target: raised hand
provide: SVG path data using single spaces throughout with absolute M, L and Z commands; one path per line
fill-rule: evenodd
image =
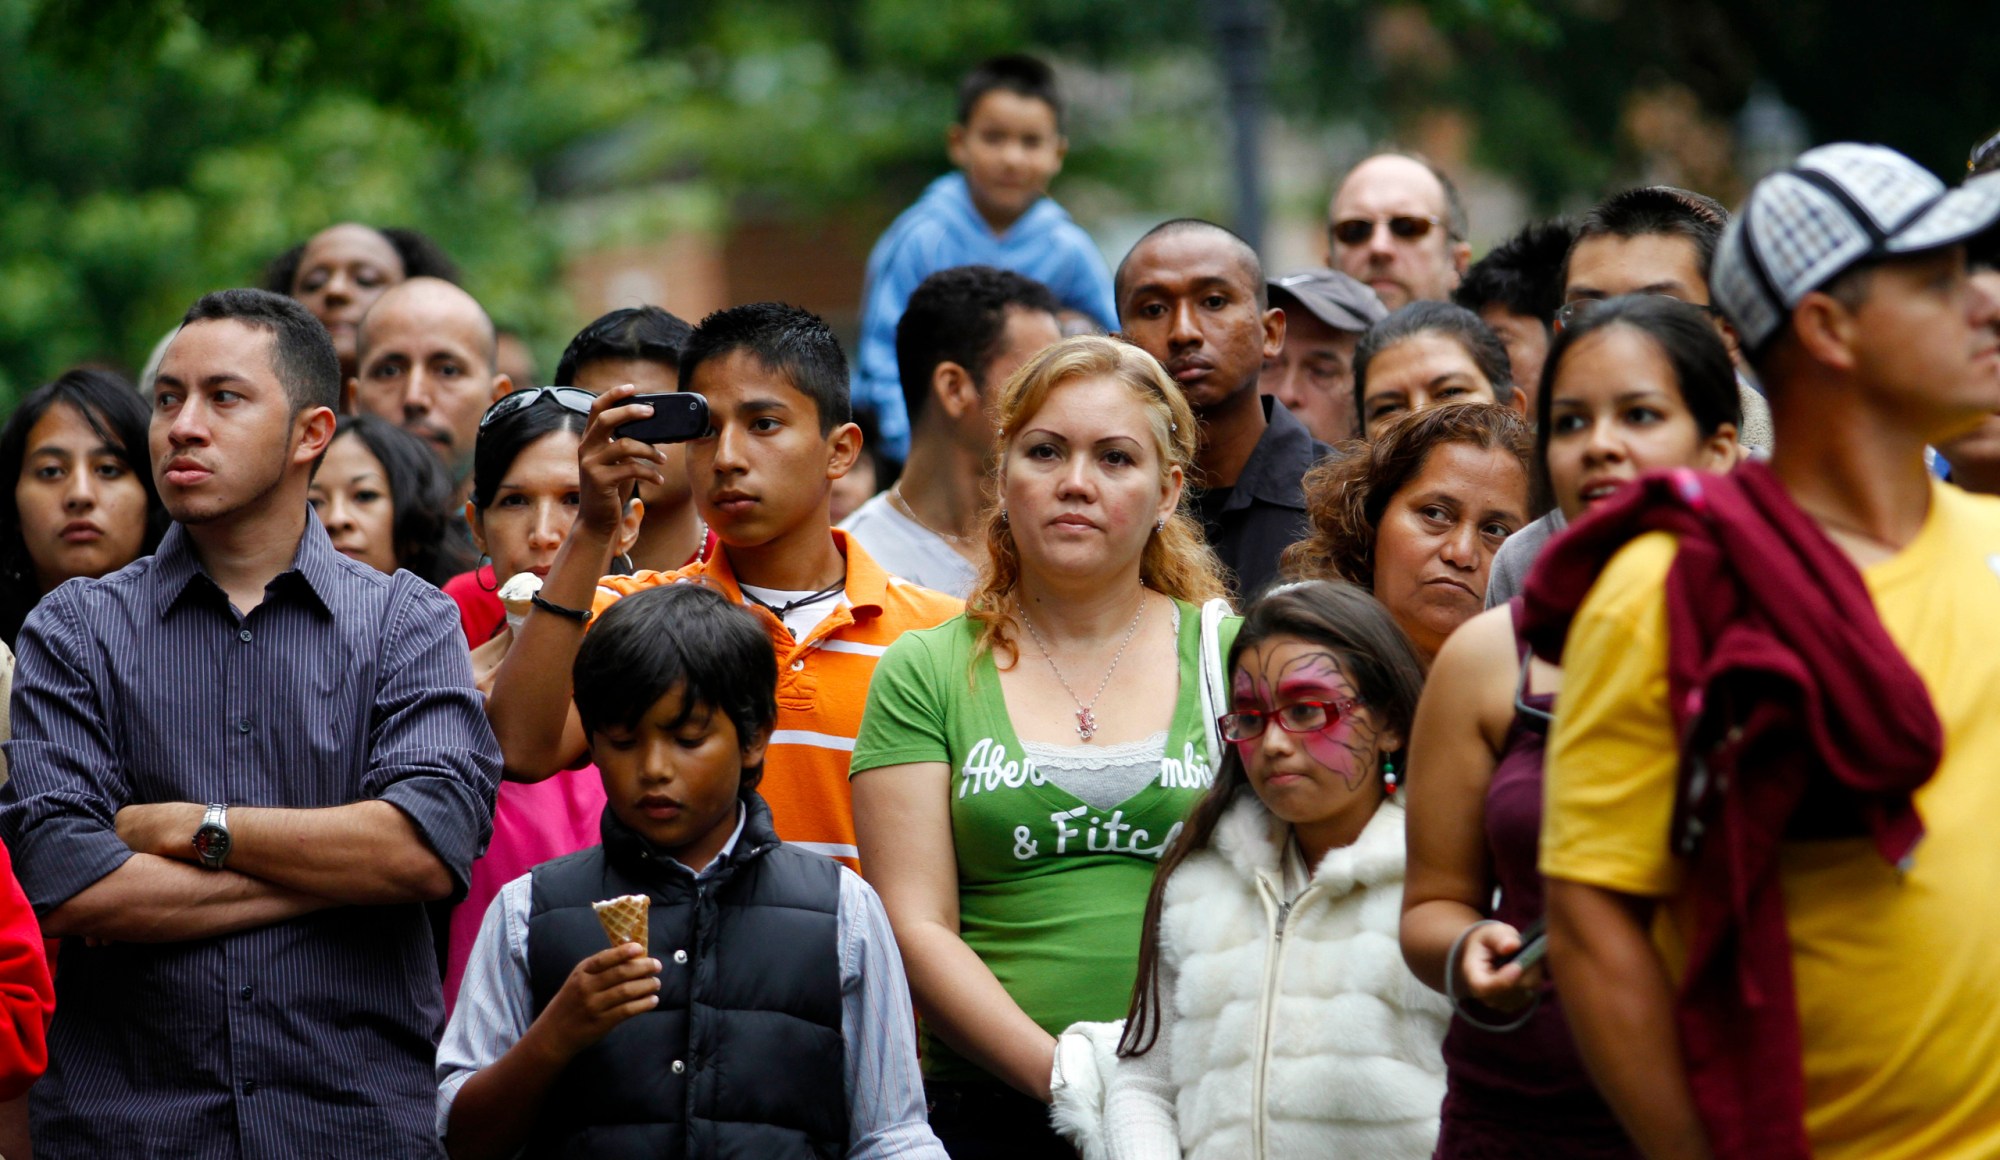
M 614 535 L 636 482 L 664 485 L 665 455 L 660 447 L 632 439 L 619 439 L 615 433 L 619 426 L 652 416 L 652 406 L 626 402 L 639 391 L 634 384 L 624 384 L 602 393 L 592 405 L 589 423 L 579 443 L 580 493 L 579 525 L 604 538 Z

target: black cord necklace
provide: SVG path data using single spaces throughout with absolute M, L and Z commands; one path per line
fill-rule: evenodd
M 845 576 L 828 587 L 780 606 L 774 606 L 759 598 L 745 588 L 743 594 L 745 599 L 773 613 L 783 625 L 788 614 L 798 609 L 822 602 L 842 593 L 845 587 Z

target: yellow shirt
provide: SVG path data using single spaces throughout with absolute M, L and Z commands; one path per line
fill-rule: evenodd
M 1864 580 L 1888 632 L 1926 684 L 1945 731 L 1945 760 L 1915 798 L 1928 832 L 1906 877 L 1884 862 L 1866 839 L 1788 844 L 1780 859 L 1803 1041 L 1807 1130 L 1816 1156 L 1826 1160 L 1942 1160 L 2000 1156 L 2000 501 L 1937 484 L 1926 524 L 1905 551 L 1864 571 Z M 1674 537 L 1658 532 L 1635 540 L 1615 557 L 1585 600 L 1572 627 L 1548 758 L 1541 868 L 1546 875 L 1668 901 L 1655 934 L 1671 973 L 1685 956 L 1688 909 L 1673 903 L 1685 869 L 1667 847 L 1676 783 L 1677 747 L 1666 695 L 1665 581 L 1677 547 Z

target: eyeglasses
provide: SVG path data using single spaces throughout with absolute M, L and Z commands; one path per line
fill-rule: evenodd
M 548 386 L 516 390 L 504 396 L 490 405 L 481 418 L 478 429 L 483 430 L 498 419 L 536 404 L 546 397 L 565 409 L 579 414 L 588 415 L 597 395 L 580 388 Z
M 1298 701 L 1281 707 L 1275 711 L 1240 710 L 1218 716 L 1217 723 L 1223 738 L 1230 743 L 1248 742 L 1263 735 L 1269 722 L 1275 720 L 1284 731 L 1295 734 L 1315 733 L 1329 728 L 1363 703 L 1354 699 L 1344 699 L 1336 702 Z
M 1553 316 L 1554 328 L 1558 332 L 1579 324 L 1595 310 L 1613 299 L 1580 299 L 1562 304 Z M 1713 305 L 1690 302 L 1667 294 L 1650 293 L 1630 295 L 1624 297 L 1651 297 L 1671 300 L 1709 315 L 1713 319 L 1722 319 L 1721 310 Z
M 1394 238 L 1412 241 L 1426 237 L 1432 229 L 1445 225 L 1442 219 L 1432 216 L 1395 215 L 1380 219 L 1358 218 L 1343 219 L 1330 225 L 1331 236 L 1342 245 L 1357 246 L 1370 241 L 1379 225 L 1386 224 Z

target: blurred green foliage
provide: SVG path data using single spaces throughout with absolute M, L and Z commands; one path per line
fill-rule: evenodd
M 257 283 L 265 261 L 325 225 L 347 218 L 424 229 L 457 258 L 497 319 L 535 332 L 537 319 L 567 317 L 553 275 L 562 256 L 560 229 L 544 176 L 572 146 L 664 106 L 673 90 L 669 65 L 639 57 L 644 28 L 624 0 L 573 0 L 557 6 L 515 0 L 326 6 L 114 3 L 92 7 L 0 0 L 0 389 L 14 395 L 68 365 L 94 359 L 134 370 L 195 297 L 210 288 Z M 357 37 L 350 22 L 392 11 L 379 39 Z M 311 22 L 292 34 L 276 34 L 276 13 L 294 13 Z M 347 67 L 363 50 L 375 53 L 367 67 Z
M 1724 120 L 1761 77 L 1803 109 L 1816 136 L 1888 140 L 1947 173 L 1972 139 L 2000 121 L 1994 69 L 2000 28 L 1987 3 L 1941 0 L 1907 21 L 1855 0 L 1405 0 L 1399 7 L 1350 0 L 872 0 L 468 0 L 0 0 L 0 400 L 87 359 L 134 369 L 192 299 L 210 288 L 256 282 L 264 261 L 322 226 L 345 218 L 424 229 L 448 248 L 497 319 L 549 350 L 574 321 L 556 279 L 565 255 L 687 224 L 715 228 L 741 212 L 880 225 L 939 169 L 956 79 L 970 62 L 997 50 L 1053 51 L 1088 75 L 1074 92 L 1064 201 L 1175 212 L 1224 212 L 1223 123 L 1208 24 L 1220 4 L 1264 4 L 1272 19 L 1271 108 L 1295 124 L 1346 122 L 1386 139 L 1435 109 L 1457 110 L 1472 127 L 1474 159 L 1519 183 L 1542 209 L 1574 202 L 1643 167 L 1624 130 L 1633 91 L 1678 85 Z

